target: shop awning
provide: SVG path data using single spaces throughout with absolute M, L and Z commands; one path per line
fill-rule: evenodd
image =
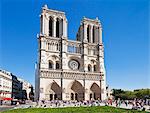
M 12 100 L 12 98 L 3 98 L 3 100 Z

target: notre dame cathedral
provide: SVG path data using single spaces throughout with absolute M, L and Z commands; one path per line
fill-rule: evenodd
M 106 100 L 106 75 L 104 63 L 104 49 L 102 39 L 102 27 L 100 22 L 98 18 L 94 19 L 90 19 L 85 17 L 81 20 L 80 25 L 78 31 L 76 35 L 76 40 L 69 40 L 67 34 L 68 28 L 68 22 L 66 17 L 65 12 L 54 10 L 48 9 L 46 4 L 42 9 L 40 17 L 40 33 L 38 36 L 38 58 L 36 70 L 35 82 L 35 90 L 36 100 L 78 100 L 76 101 L 85 100 Z

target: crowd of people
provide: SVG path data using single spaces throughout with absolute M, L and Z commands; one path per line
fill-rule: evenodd
M 49 106 L 53 107 L 51 106 L 56 107 L 70 107 L 68 106 L 72 107 L 87 106 L 101 106 L 99 105 L 103 102 L 97 100 L 95 101 L 66 101 L 58 100 L 46 101 L 42 100 L 44 101 L 39 101 L 37 105 L 42 106 L 46 105 L 44 106 L 47 107 L 45 106 Z
M 148 106 L 149 108 L 147 109 L 150 109 L 150 103 L 150 99 L 142 100 L 142 99 L 126 100 L 119 100 L 121 99 L 115 100 L 109 99 L 104 101 L 98 100 L 82 101 L 71 101 L 55 100 L 49 101 L 43 100 L 36 102 L 35 106 L 34 107 L 50 108 L 65 107 L 75 107 L 86 106 L 84 107 L 89 106 L 108 106 L 119 107 L 123 108 L 130 109 L 145 110 L 145 106 Z
M 108 105 L 112 106 L 114 103 L 115 107 L 120 107 L 123 103 L 126 107 L 131 106 L 133 110 L 134 109 L 140 109 L 144 110 L 146 108 L 143 106 L 150 106 L 150 99 L 146 99 L 144 100 L 145 99 L 141 99 L 127 100 L 119 100 L 121 99 L 116 100 L 108 99 L 106 103 L 106 105 Z

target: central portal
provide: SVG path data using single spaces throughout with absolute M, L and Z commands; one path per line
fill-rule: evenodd
M 84 100 L 84 88 L 81 83 L 75 80 L 72 85 L 71 88 L 72 91 L 71 96 L 71 100 L 75 100 L 79 101 Z

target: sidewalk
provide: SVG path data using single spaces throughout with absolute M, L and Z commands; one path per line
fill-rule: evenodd
M 14 105 L 1 105 L 0 108 L 0 112 L 11 109 L 15 107 Z

